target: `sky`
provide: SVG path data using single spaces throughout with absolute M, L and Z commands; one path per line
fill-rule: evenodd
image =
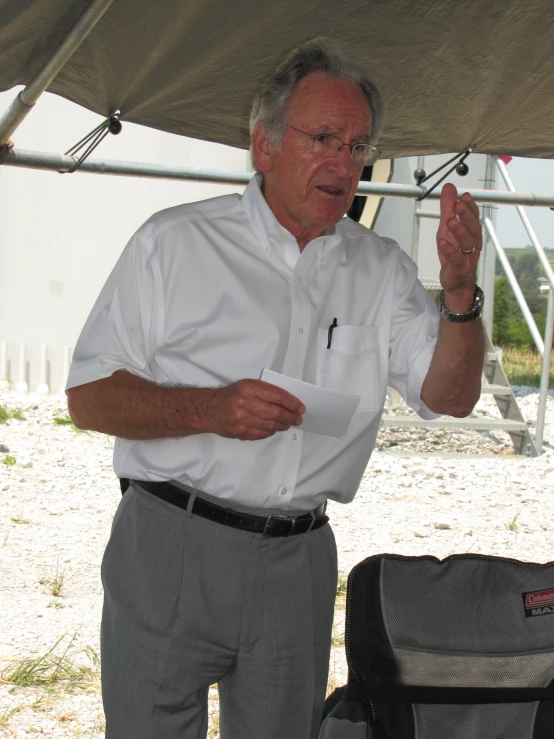
M 507 168 L 516 190 L 544 195 L 550 194 L 554 196 L 554 159 L 513 158 Z M 530 243 L 529 237 L 514 206 L 498 206 L 496 217 L 496 228 L 500 243 L 505 248 L 525 246 Z M 526 207 L 525 210 L 541 244 L 545 248 L 554 248 L 554 211 L 544 207 Z M 496 189 L 506 189 L 499 172 Z

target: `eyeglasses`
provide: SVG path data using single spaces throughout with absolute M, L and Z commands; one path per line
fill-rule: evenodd
M 344 142 L 337 135 L 324 133 L 318 134 L 311 134 L 281 121 L 274 120 L 272 123 L 277 123 L 292 129 L 305 135 L 311 139 L 311 146 L 313 153 L 328 158 L 333 158 L 343 150 L 344 146 L 349 146 L 351 153 L 351 159 L 354 165 L 359 166 L 368 166 L 374 164 L 379 157 L 380 152 L 378 148 L 370 144 L 359 143 L 351 144 Z

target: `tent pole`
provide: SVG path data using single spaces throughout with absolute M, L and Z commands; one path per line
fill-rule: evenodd
M 481 209 L 483 249 L 479 263 L 479 269 L 478 280 L 488 298 L 485 302 L 482 319 L 486 330 L 492 342 L 494 307 L 494 296 L 496 252 L 484 223 L 485 218 L 489 219 L 496 229 L 496 213 L 491 204 L 483 204 Z M 491 155 L 487 155 L 485 173 L 485 190 L 495 190 L 495 164 L 494 159 Z
M 116 160 L 89 159 L 84 161 L 75 175 L 80 176 L 79 172 L 158 179 L 203 182 L 233 185 L 247 185 L 253 175 L 253 172 L 208 169 Z M 75 162 L 74 158 L 70 156 L 45 152 L 22 150 L 13 148 L 7 153 L 3 166 L 7 166 L 61 172 L 67 172 Z M 470 189 L 466 191 L 479 203 L 499 203 L 511 205 L 554 207 L 554 194 L 542 195 L 529 192 L 518 192 Z M 421 196 L 423 188 L 409 184 L 360 182 L 356 191 L 359 196 L 374 195 L 385 197 L 415 199 Z M 429 198 L 437 200 L 441 197 L 438 190 L 431 193 Z M 427 216 L 427 211 L 420 211 L 419 216 Z
M 4 145 L 30 111 L 40 96 L 44 92 L 60 70 L 86 37 L 109 7 L 114 0 L 94 0 L 75 24 L 59 47 L 45 63 L 33 79 L 15 98 L 8 109 L 0 118 L 0 146 Z

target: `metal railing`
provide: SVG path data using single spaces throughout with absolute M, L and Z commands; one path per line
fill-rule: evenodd
M 498 257 L 536 347 L 542 359 L 539 398 L 536 426 L 535 443 L 538 452 L 541 454 L 550 374 L 552 345 L 554 326 L 554 271 L 521 203 L 513 203 L 516 207 L 525 228 L 537 253 L 549 284 L 546 318 L 545 335 L 543 340 L 506 254 L 499 241 L 490 217 L 486 216 L 482 219 L 483 224 Z M 495 162 L 504 180 L 509 192 L 516 194 L 516 190 L 503 161 L 494 156 Z M 426 211 L 416 207 L 414 214 L 414 220 L 417 224 L 421 218 L 440 218 L 440 213 L 433 211 Z M 414 226 L 414 240 L 419 234 L 419 227 Z M 483 198 L 476 202 L 501 202 Z M 412 243 L 412 253 L 418 250 Z M 486 191 L 490 193 L 499 191 Z
M 17 374 L 17 380 L 12 371 L 8 342 L 0 340 L 0 390 L 13 390 L 16 395 L 23 396 L 30 394 L 42 397 L 47 397 L 53 394 L 65 395 L 65 386 L 70 368 L 72 350 L 70 346 L 52 348 L 45 344 L 40 344 L 40 351 L 38 355 L 38 382 L 33 390 L 29 383 L 32 368 L 36 371 L 37 365 L 30 366 L 29 357 L 29 349 L 33 350 L 32 353 L 36 361 L 38 345 L 29 345 L 23 342 L 19 342 L 18 351 L 11 353 L 18 355 Z M 60 387 L 53 388 L 50 378 L 50 363 L 54 358 L 62 367 Z
M 537 344 L 537 348 L 542 357 L 539 403 L 538 409 L 535 442 L 538 452 L 542 451 L 544 424 L 549 385 L 551 362 L 552 344 L 554 325 L 554 273 L 545 251 L 540 243 L 524 208 L 520 205 L 515 206 L 540 261 L 549 284 L 544 342 L 541 350 Z M 504 162 L 499 157 L 494 157 L 496 165 L 509 191 L 517 192 Z

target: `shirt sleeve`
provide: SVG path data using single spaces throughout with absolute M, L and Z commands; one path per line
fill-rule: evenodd
M 388 384 L 399 392 L 409 406 L 424 419 L 430 420 L 440 417 L 425 405 L 420 396 L 423 383 L 429 369 L 438 336 L 440 318 L 437 307 L 429 294 L 417 278 L 417 266 L 400 248 L 395 284 L 394 307 L 390 336 L 389 373 Z
M 124 369 L 147 380 L 153 380 L 149 365 L 150 360 L 154 355 L 163 327 L 163 292 L 159 265 L 153 248 L 147 237 L 147 230 L 143 227 L 129 242 L 103 288 L 87 320 L 76 345 L 66 389 L 85 384 L 113 375 L 116 371 Z

